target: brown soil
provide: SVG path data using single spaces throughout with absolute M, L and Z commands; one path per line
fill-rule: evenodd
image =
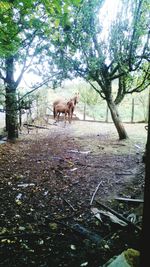
M 135 222 L 136 226 L 141 227 L 142 213 L 143 204 L 115 200 L 116 196 L 131 198 L 143 198 L 144 176 L 144 165 L 142 158 L 146 141 L 146 131 L 143 124 L 126 124 L 125 127 L 131 139 L 124 141 L 119 141 L 114 125 L 110 124 L 73 121 L 72 125 L 60 123 L 56 126 L 51 121 L 45 126 L 49 129 L 33 129 L 28 133 L 25 128 L 16 143 L 6 143 L 0 145 L 0 199 L 1 203 L 0 218 L 0 266 L 15 267 L 31 266 L 42 267 L 48 266 L 53 267 L 63 266 L 70 267 L 86 266 L 91 267 L 100 267 L 110 258 L 128 248 L 139 249 L 139 230 L 131 225 L 123 226 L 113 222 L 105 215 L 101 213 L 101 222 L 93 214 L 91 208 L 96 208 L 104 210 L 96 201 L 114 209 L 126 218 L 136 218 Z

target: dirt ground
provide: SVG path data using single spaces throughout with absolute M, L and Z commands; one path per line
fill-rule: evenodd
M 45 129 L 33 128 L 28 132 L 25 127 L 16 143 L 5 143 L 0 145 L 0 199 L 1 203 L 0 212 L 0 266 L 15 267 L 31 266 L 42 267 L 48 266 L 53 267 L 76 267 L 80 266 L 97 267 L 103 266 L 110 258 L 128 248 L 139 249 L 143 202 L 122 201 L 114 199 L 118 197 L 136 199 L 143 199 L 144 179 L 144 165 L 142 158 L 145 147 L 147 133 L 143 124 L 123 124 L 130 138 L 124 141 L 119 141 L 117 133 L 113 124 L 77 121 L 73 121 L 71 125 L 67 123 L 65 127 L 63 121 L 56 125 L 50 119 L 48 124 L 44 124 Z M 130 222 L 124 225 L 108 214 L 107 207 L 112 208 Z M 94 214 L 96 210 L 97 219 Z M 97 209 L 101 211 L 99 214 Z

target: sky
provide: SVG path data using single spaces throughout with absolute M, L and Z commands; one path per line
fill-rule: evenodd
M 109 26 L 111 21 L 116 17 L 117 9 L 119 5 L 120 1 L 121 0 L 105 0 L 105 2 L 101 10 L 99 15 L 100 21 L 103 21 L 103 30 L 102 35 L 104 39 L 107 38 Z
M 115 17 L 117 10 L 117 8 L 120 2 L 120 0 L 105 0 L 105 2 L 101 11 L 105 15 L 107 16 L 107 21 L 108 19 L 108 18 L 113 19 Z

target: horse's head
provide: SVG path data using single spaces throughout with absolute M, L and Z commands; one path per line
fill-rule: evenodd
M 75 97 L 73 98 L 74 102 L 74 106 L 75 105 L 79 102 L 79 92 L 77 93 L 75 93 Z

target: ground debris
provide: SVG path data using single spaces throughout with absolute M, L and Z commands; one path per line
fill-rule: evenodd
M 117 212 L 111 208 L 103 204 L 98 201 L 96 201 L 97 204 L 107 210 L 111 213 L 113 214 L 129 226 L 135 230 L 141 231 L 141 228 L 133 223 L 122 215 Z
M 123 227 L 110 221 L 104 214 L 100 214 L 102 221 L 95 217 L 91 211 L 96 203 L 96 199 L 115 210 L 133 223 L 140 225 L 140 215 L 137 217 L 135 208 L 138 208 L 138 203 L 114 200 L 114 196 L 119 195 L 129 197 L 136 199 L 142 199 L 144 179 L 143 165 L 136 163 L 137 155 L 132 143 L 127 142 L 125 147 L 118 145 L 116 151 L 112 145 L 117 142 L 117 136 L 114 134 L 103 134 L 96 135 L 96 131 L 100 125 L 96 126 L 92 134 L 83 132 L 83 123 L 75 122 L 65 128 L 59 125 L 59 127 L 51 126 L 49 132 L 39 128 L 38 133 L 35 127 L 32 131 L 29 136 L 24 128 L 20 138 L 16 143 L 5 143 L 0 146 L 0 199 L 1 203 L 0 216 L 0 266 L 12 267 L 33 266 L 37 267 L 49 266 L 49 262 L 54 267 L 67 267 L 78 266 L 99 267 L 114 255 L 120 253 L 128 247 L 133 247 L 138 248 L 140 231 L 130 227 Z M 133 172 L 134 169 L 134 174 L 125 176 L 121 173 Z M 138 138 L 138 143 L 142 148 L 142 143 L 140 143 Z M 98 145 L 105 148 L 100 150 Z M 110 132 L 110 125 L 106 125 Z M 119 177 L 114 174 L 120 173 Z M 144 203 L 139 203 L 142 207 Z M 73 150 L 77 152 L 68 152 Z M 111 198 L 111 202 L 107 201 Z
M 95 233 L 88 229 L 87 229 L 79 224 L 75 224 L 71 226 L 71 230 L 72 229 L 78 233 L 86 239 L 88 239 L 92 242 L 98 245 L 100 244 L 103 239 L 101 236 Z

